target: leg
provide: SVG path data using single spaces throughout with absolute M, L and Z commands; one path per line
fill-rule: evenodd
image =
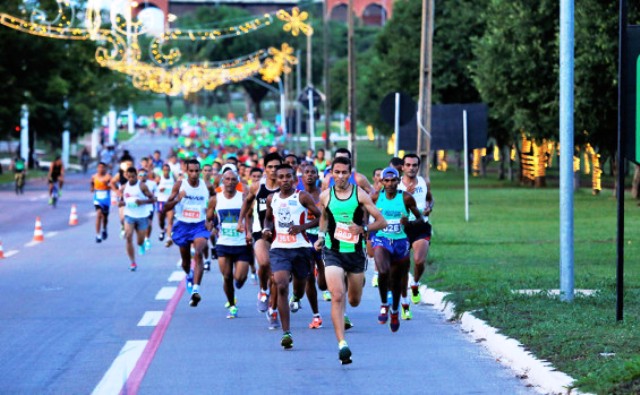
M 249 268 L 249 263 L 245 261 L 237 261 L 235 264 L 235 270 L 233 270 L 233 277 L 235 282 L 235 286 L 239 289 L 243 286 L 247 279 Z
M 376 266 L 379 274 L 378 288 L 382 305 L 387 305 L 387 293 L 388 293 L 390 258 L 389 252 L 383 247 L 378 247 L 374 249 L 374 254 Z
M 126 223 L 125 226 L 125 231 L 124 235 L 126 242 L 126 251 L 132 265 L 135 261 L 134 249 L 133 244 L 133 234 L 135 229 L 133 224 Z
M 305 282 L 306 288 L 306 294 L 309 301 L 310 306 L 314 315 L 318 313 L 318 308 L 317 293 L 315 277 L 313 271 L 315 265 L 312 261 L 310 264 L 312 270 Z M 295 291 L 293 295 L 297 295 Z M 294 283 L 295 285 L 295 278 Z
M 195 253 L 194 259 L 195 263 L 194 272 L 194 286 L 200 286 L 203 275 L 203 250 L 207 248 L 207 238 L 197 238 L 193 241 Z
M 269 252 L 270 244 L 264 240 L 260 239 L 255 242 L 254 249 L 255 255 L 258 262 L 258 274 L 260 286 L 261 290 L 267 290 L 269 278 L 270 278 L 271 272 L 270 267 Z
M 290 272 L 282 270 L 280 270 L 273 273 L 274 282 L 277 290 L 278 296 L 277 300 L 278 300 L 277 306 L 280 316 L 282 328 L 284 332 L 288 332 L 290 329 L 290 314 L 288 301 L 289 285 Z
M 218 260 L 220 271 L 223 277 L 223 289 L 228 301 L 229 305 L 231 306 L 235 305 L 235 299 L 233 281 L 233 265 L 231 261 L 226 256 L 224 257 L 220 256 Z
M 390 273 L 390 284 L 393 297 L 392 311 L 397 311 L 399 307 L 401 289 L 402 285 L 402 280 L 406 272 L 407 263 L 402 261 L 396 261 L 391 264 Z
M 102 222 L 103 222 L 103 218 L 104 216 L 101 209 L 96 209 L 96 221 L 95 225 L 96 231 L 96 235 L 100 235 Z
M 146 229 L 142 230 L 137 229 L 136 231 L 137 235 L 137 243 L 138 247 L 142 247 L 144 244 L 145 237 L 146 233 Z
M 347 273 L 348 302 L 352 307 L 356 307 L 360 304 L 364 282 L 364 272 L 359 273 Z
M 425 270 L 426 258 L 428 254 L 429 246 L 430 242 L 424 239 L 414 241 L 412 246 L 414 251 L 414 282 L 419 283 L 420 279 L 423 274 Z
M 344 333 L 345 289 L 345 280 L 344 282 L 345 272 L 341 267 L 335 266 L 325 267 L 325 274 L 328 288 L 332 296 L 331 305 L 331 316 L 334 328 L 335 335 L 339 343 L 345 339 Z

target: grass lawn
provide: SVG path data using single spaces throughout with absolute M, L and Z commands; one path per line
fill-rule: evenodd
M 431 171 L 432 188 L 436 203 L 431 219 L 434 228 L 433 245 L 429 254 L 427 273 L 422 280 L 432 288 L 451 293 L 450 298 L 456 305 L 459 312 L 470 311 L 508 336 L 518 339 L 539 358 L 549 360 L 559 369 L 574 377 L 581 390 L 597 393 L 640 393 L 640 263 L 636 257 L 640 256 L 640 234 L 634 231 L 640 224 L 638 203 L 628 196 L 625 203 L 625 320 L 619 324 L 615 319 L 616 232 L 616 202 L 609 189 L 594 197 L 589 189 L 579 189 L 574 198 L 574 260 L 576 289 L 597 289 L 597 295 L 590 297 L 578 297 L 570 304 L 553 297 L 516 295 L 510 291 L 518 289 L 559 289 L 559 190 L 554 187 L 535 189 L 496 179 L 495 172 L 484 178 L 470 178 L 470 222 L 464 220 L 463 172 L 452 167 L 447 173 Z M 359 171 L 369 176 L 373 167 L 386 167 L 389 157 L 372 143 L 359 144 Z

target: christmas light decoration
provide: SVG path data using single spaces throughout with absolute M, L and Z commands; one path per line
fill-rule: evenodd
M 313 33 L 313 29 L 311 26 L 304 22 L 308 19 L 309 15 L 307 11 L 300 12 L 299 7 L 293 7 L 290 14 L 284 10 L 279 10 L 276 14 L 277 18 L 282 21 L 286 22 L 283 26 L 283 30 L 286 32 L 290 32 L 294 36 L 298 36 L 300 32 L 301 32 L 307 36 L 311 36 Z

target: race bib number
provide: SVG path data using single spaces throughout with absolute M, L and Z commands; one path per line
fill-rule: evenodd
M 138 207 L 138 204 L 134 202 L 128 202 L 126 205 L 127 208 L 134 209 Z
M 184 218 L 195 219 L 200 219 L 201 217 L 201 211 L 199 207 L 197 206 L 185 206 L 182 211 L 182 215 Z
M 266 202 L 264 203 L 259 203 L 258 206 L 258 211 L 263 212 L 261 211 L 266 211 L 267 207 Z
M 391 234 L 396 233 L 400 233 L 402 230 L 402 225 L 398 222 L 392 221 L 394 222 L 389 221 L 387 225 L 383 230 L 384 233 L 389 233 Z
M 232 237 L 236 237 L 240 236 L 240 234 L 236 229 L 236 224 L 232 223 L 222 223 L 221 226 L 221 233 L 223 236 Z
M 95 196 L 96 199 L 99 200 L 103 200 L 108 198 L 108 191 L 102 190 L 97 190 Z
M 344 242 L 352 244 L 358 243 L 359 239 L 358 235 L 354 234 L 349 231 L 349 225 L 342 223 L 336 223 L 336 229 L 334 235 L 335 239 Z
M 286 233 L 277 233 L 277 241 L 280 243 L 287 244 L 291 244 L 296 242 L 297 240 L 297 236 Z

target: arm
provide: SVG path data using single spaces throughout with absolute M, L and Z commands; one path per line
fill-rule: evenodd
M 237 227 L 237 232 L 246 232 L 247 236 L 250 233 L 248 227 L 244 225 L 248 224 L 246 217 L 249 213 L 253 203 L 255 201 L 259 186 L 259 184 L 255 184 L 251 186 L 251 187 L 245 197 L 241 210 Z
M 387 222 L 382 215 L 373 202 L 370 196 L 361 189 L 359 187 L 358 192 L 358 199 L 360 203 L 368 214 L 374 217 L 374 222 L 368 225 L 368 231 L 374 231 L 382 229 L 387 226 Z M 356 234 L 360 233 L 365 234 L 363 227 L 354 224 L 349 227 L 350 231 L 356 233 Z
M 328 189 L 329 187 L 330 180 L 332 177 L 330 172 L 327 176 L 324 177 L 321 186 L 321 191 L 324 191 Z
M 432 195 L 431 190 L 430 180 L 426 178 L 427 192 L 426 199 L 427 203 L 426 207 L 424 211 L 423 215 L 427 216 L 432 212 L 433 208 L 435 202 Z
M 142 182 L 140 186 L 140 188 L 143 193 L 148 199 L 144 200 L 140 200 L 140 199 L 136 200 L 136 204 L 140 205 L 145 204 L 150 204 L 155 202 L 155 198 L 148 188 L 144 182 Z
M 320 219 L 319 219 L 321 215 L 320 211 L 315 204 L 311 196 L 307 192 L 301 191 L 299 196 L 299 200 L 302 205 L 309 211 L 313 214 L 315 218 L 313 220 L 301 225 L 297 226 L 292 226 L 288 229 L 290 234 L 295 235 L 302 232 L 314 227 L 318 226 Z
M 319 224 L 319 231 L 318 240 L 314 243 L 314 248 L 319 251 L 324 247 L 325 241 L 325 233 L 327 230 L 327 206 L 328 202 L 329 192 L 330 191 L 326 190 L 321 193 L 320 198 L 320 204 L 319 202 L 321 214 Z
M 373 187 L 371 185 L 368 180 L 366 176 L 365 176 L 360 173 L 356 173 L 355 177 L 357 185 L 367 193 L 371 195 L 374 191 Z
M 271 204 L 273 195 L 269 195 L 266 200 L 266 211 L 264 223 L 264 227 L 262 233 L 264 239 L 269 240 L 272 238 L 273 232 L 273 212 Z
M 166 213 L 172 210 L 178 203 L 184 197 L 185 193 L 179 193 L 179 192 L 181 185 L 181 181 L 177 181 L 174 185 L 171 194 L 168 199 L 164 206 L 164 213 Z
M 90 192 L 93 193 L 95 192 L 94 180 L 95 176 L 93 176 L 91 177 L 90 186 Z
M 423 222 L 422 214 L 420 212 L 417 207 L 415 200 L 412 195 L 408 193 L 404 193 L 403 196 L 404 203 L 407 210 L 414 214 L 416 218 L 415 222 Z M 400 221 L 402 225 L 407 225 L 409 222 L 407 217 L 403 216 Z
M 212 231 L 216 230 L 211 228 L 213 228 L 213 222 L 215 215 L 215 209 L 217 204 L 217 200 L 216 195 L 212 195 L 209 199 L 206 211 L 206 219 L 205 226 L 208 230 Z

